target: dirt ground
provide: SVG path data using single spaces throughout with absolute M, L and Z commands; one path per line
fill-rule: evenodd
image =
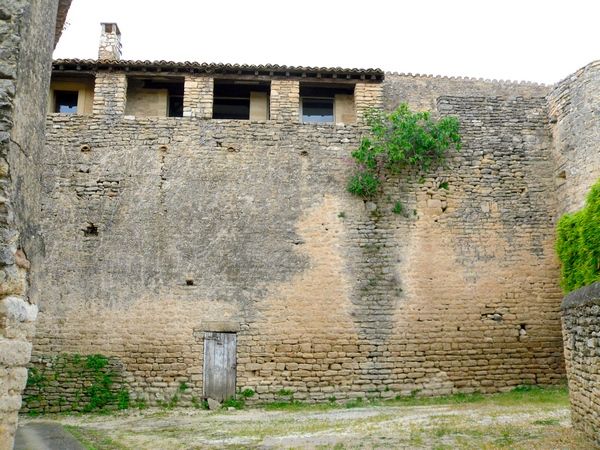
M 546 399 L 523 397 L 519 399 L 503 397 L 471 403 L 421 406 L 393 405 L 360 406 L 351 408 L 319 406 L 282 407 L 276 410 L 254 409 L 209 411 L 197 409 L 150 409 L 113 413 L 109 415 L 50 416 L 38 418 L 22 418 L 23 423 L 58 421 L 89 449 L 164 449 L 237 448 L 326 448 L 343 449 L 366 448 L 449 449 L 462 448 L 493 449 L 497 448 L 558 449 L 589 449 L 581 435 L 571 429 L 567 396 L 562 394 Z

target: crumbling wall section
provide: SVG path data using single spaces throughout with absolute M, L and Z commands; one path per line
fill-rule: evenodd
M 0 5 L 0 46 L 2 53 L 0 64 L 0 444 L 1 449 L 12 448 L 21 396 L 27 377 L 26 365 L 29 360 L 39 295 L 35 276 L 44 250 L 37 225 L 39 221 L 40 161 L 44 140 L 44 121 L 50 75 L 50 60 L 54 39 L 58 0 L 43 1 L 6 0 Z
M 600 281 L 568 294 L 563 301 L 562 305 L 563 315 L 562 320 L 565 355 L 571 405 L 571 414 L 574 427 L 584 432 L 600 448 L 600 417 L 598 413 L 600 409 L 600 354 L 598 350 L 600 346 Z

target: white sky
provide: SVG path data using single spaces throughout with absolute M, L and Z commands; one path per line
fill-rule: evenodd
M 600 59 L 600 2 L 596 0 L 394 0 L 302 0 L 292 1 L 246 0 L 74 0 L 67 19 L 67 26 L 54 54 L 55 58 L 96 58 L 101 22 L 117 22 L 122 33 L 123 59 L 137 59 L 262 64 L 266 63 L 292 65 L 362 68 L 375 67 L 390 71 L 531 81 L 554 83 L 595 59 Z

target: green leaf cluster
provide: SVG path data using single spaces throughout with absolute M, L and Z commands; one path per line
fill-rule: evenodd
M 74 382 L 79 385 L 84 384 L 83 388 L 76 388 L 75 394 L 69 406 L 71 410 L 81 410 L 85 412 L 102 411 L 116 408 L 121 409 L 127 409 L 130 404 L 130 395 L 126 388 L 117 389 L 116 382 L 119 375 L 113 371 L 108 357 L 100 354 L 83 355 L 66 353 L 53 356 L 45 360 L 45 364 L 29 368 L 27 387 L 29 391 L 24 395 L 24 401 L 30 412 L 39 413 L 39 403 L 43 400 L 46 407 L 57 405 L 63 407 L 67 401 L 61 397 L 57 399 L 54 390 L 58 385 L 60 390 L 64 382 L 68 387 Z
M 592 187 L 588 194 L 584 208 L 580 211 L 562 216 L 558 223 L 557 232 L 556 250 L 561 262 L 561 285 L 566 294 L 567 293 L 600 280 L 600 178 Z
M 445 161 L 447 150 L 452 147 L 457 151 L 461 149 L 460 124 L 456 117 L 448 116 L 435 120 L 429 112 L 412 112 L 406 103 L 402 103 L 397 109 L 390 113 L 374 108 L 366 113 L 366 120 L 370 130 L 369 136 L 363 137 L 358 148 L 351 153 L 357 168 L 348 183 L 348 191 L 355 195 L 365 198 L 370 198 L 376 195 L 387 173 L 397 174 L 409 167 L 426 173 Z

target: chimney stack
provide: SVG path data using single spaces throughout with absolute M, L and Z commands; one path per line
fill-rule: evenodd
M 116 23 L 101 23 L 101 34 L 99 46 L 98 57 L 99 60 L 121 60 L 121 33 Z

